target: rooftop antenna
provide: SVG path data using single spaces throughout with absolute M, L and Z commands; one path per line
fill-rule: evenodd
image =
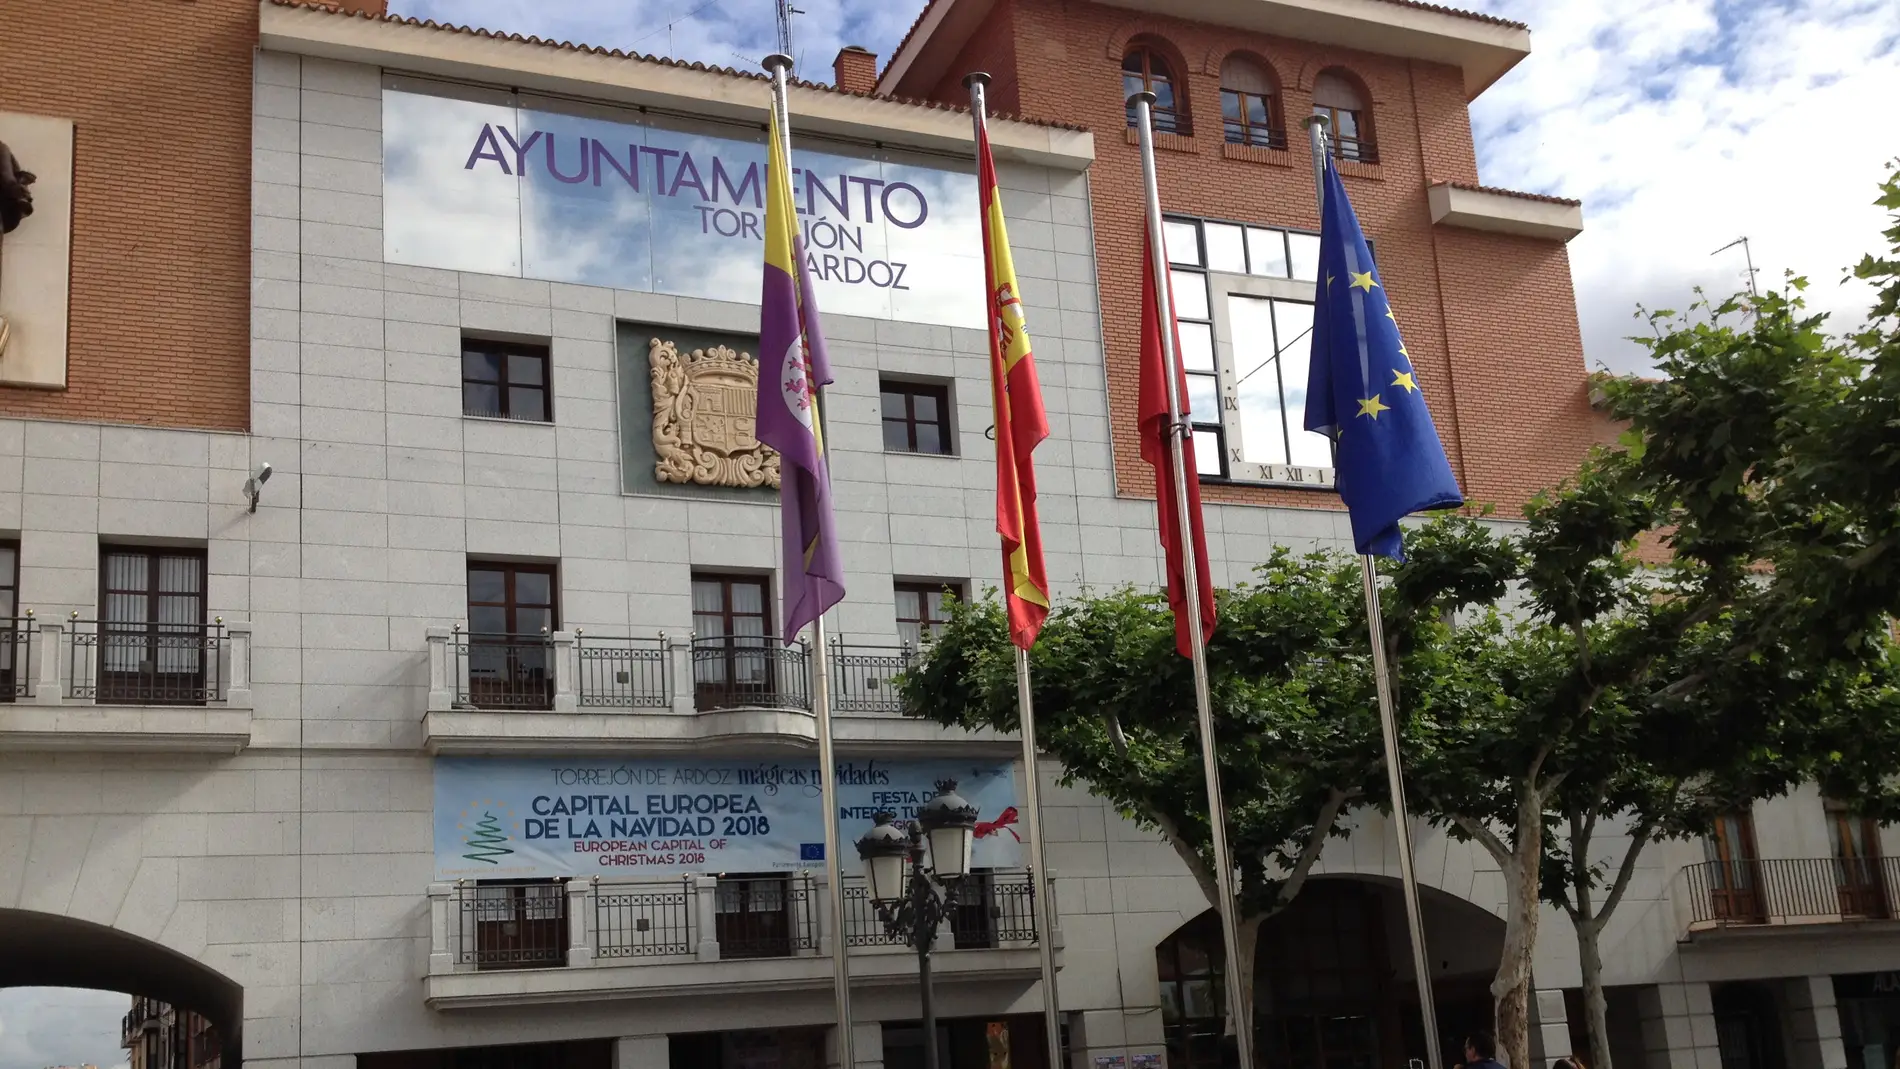
M 777 44 L 777 52 L 784 55 L 791 56 L 795 54 L 793 50 L 792 16 L 805 14 L 803 10 L 791 6 L 791 0 L 775 0 L 776 6 Z
M 1748 288 L 1752 297 L 1758 296 L 1756 281 L 1756 274 L 1757 270 L 1753 264 L 1749 238 L 1744 235 L 1709 254 L 1713 257 L 1738 245 L 1743 248 L 1747 267 L 1747 276 Z

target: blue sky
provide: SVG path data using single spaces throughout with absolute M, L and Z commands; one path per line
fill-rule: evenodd
M 1626 369 L 1640 366 L 1640 351 L 1625 338 L 1639 329 L 1633 307 L 1683 307 L 1696 284 L 1724 294 L 1745 283 L 1743 252 L 1710 253 L 1746 233 L 1763 285 L 1791 270 L 1811 277 L 1810 302 L 1849 325 L 1865 311 L 1866 290 L 1839 285 L 1843 267 L 1866 249 L 1882 223 L 1871 203 L 1884 161 L 1900 153 L 1900 113 L 1885 104 L 1900 97 L 1900 3 L 1873 0 L 1466 0 L 1468 6 L 1530 24 L 1534 53 L 1472 105 L 1484 183 L 1583 199 L 1587 230 L 1570 247 L 1587 363 Z M 749 68 L 773 46 L 773 0 L 428 0 L 390 0 L 396 13 Z M 860 44 L 887 58 L 923 6 L 922 0 L 795 0 L 806 12 L 795 19 L 795 51 L 803 76 L 828 81 L 830 60 L 844 43 Z

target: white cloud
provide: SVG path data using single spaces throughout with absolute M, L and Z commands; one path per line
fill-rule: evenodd
M 50 1066 L 99 1065 L 124 1069 L 125 1055 L 119 1044 L 122 1017 L 131 1008 L 128 995 L 94 990 L 44 987 L 0 989 L 0 1069 L 43 1069 Z
M 1635 305 L 1682 308 L 1696 284 L 1723 296 L 1746 283 L 1742 248 L 1711 252 L 1747 234 L 1763 287 L 1778 284 L 1785 270 L 1810 277 L 1810 305 L 1833 314 L 1837 331 L 1860 322 L 1869 300 L 1865 286 L 1838 286 L 1844 267 L 1875 247 L 1883 216 L 1872 204 L 1885 161 L 1900 153 L 1900 121 L 1888 102 L 1900 99 L 1900 4 L 1878 0 L 1484 0 L 1484 9 L 1531 24 L 1534 54 L 1473 105 L 1482 174 L 1489 184 L 1582 198 L 1587 229 L 1570 245 L 1587 361 L 1620 369 L 1640 367 L 1644 353 L 1624 338 L 1642 327 L 1630 317 Z
M 1840 330 L 1860 321 L 1868 301 L 1865 287 L 1836 285 L 1844 267 L 1873 246 L 1884 217 L 1871 204 L 1885 162 L 1900 151 L 1900 4 L 1889 0 L 1450 0 L 1526 22 L 1533 28 L 1534 54 L 1473 105 L 1482 175 L 1488 184 L 1581 198 L 1587 230 L 1570 245 L 1587 362 L 1625 369 L 1640 366 L 1643 352 L 1624 338 L 1641 328 L 1630 315 L 1636 304 L 1681 308 L 1697 284 L 1724 295 L 1745 283 L 1741 249 L 1709 253 L 1746 233 L 1763 284 L 1776 284 L 1786 270 L 1809 276 L 1811 305 L 1833 313 Z M 582 0 L 393 0 L 399 12 L 730 65 L 773 48 L 773 0 L 717 0 L 667 33 L 666 24 L 700 8 L 700 0 L 636 0 L 607 8 Z M 841 44 L 859 43 L 887 57 L 923 5 L 923 0 L 808 0 L 795 25 L 803 75 L 829 81 L 829 61 Z

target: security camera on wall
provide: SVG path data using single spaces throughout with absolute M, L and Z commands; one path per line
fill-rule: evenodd
M 254 513 L 261 495 L 262 486 L 270 479 L 273 469 L 269 462 L 260 464 L 244 485 L 244 492 L 250 502 L 249 512 Z

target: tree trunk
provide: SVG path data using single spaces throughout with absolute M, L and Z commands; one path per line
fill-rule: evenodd
M 1602 980 L 1603 969 L 1599 941 L 1602 921 L 1572 914 L 1578 944 L 1591 1069 L 1613 1069 L 1607 1030 L 1607 1001 Z
M 1258 936 L 1261 926 L 1270 915 L 1264 912 L 1245 916 L 1239 922 L 1236 931 L 1240 961 L 1243 1006 L 1247 1012 L 1243 1018 L 1236 1018 L 1230 1013 L 1229 1026 L 1237 1032 L 1243 1019 L 1251 1026 L 1253 1008 L 1255 1004 L 1255 966 Z M 1258 1052 L 1255 1061 L 1259 1061 Z
M 1507 894 L 1507 926 L 1499 968 L 1490 989 L 1495 1001 L 1495 1032 L 1501 1058 L 1510 1069 L 1530 1069 L 1529 1044 L 1529 1002 L 1532 962 L 1539 917 L 1539 874 L 1542 851 L 1542 793 L 1526 786 L 1520 796 L 1513 846 L 1503 865 Z

